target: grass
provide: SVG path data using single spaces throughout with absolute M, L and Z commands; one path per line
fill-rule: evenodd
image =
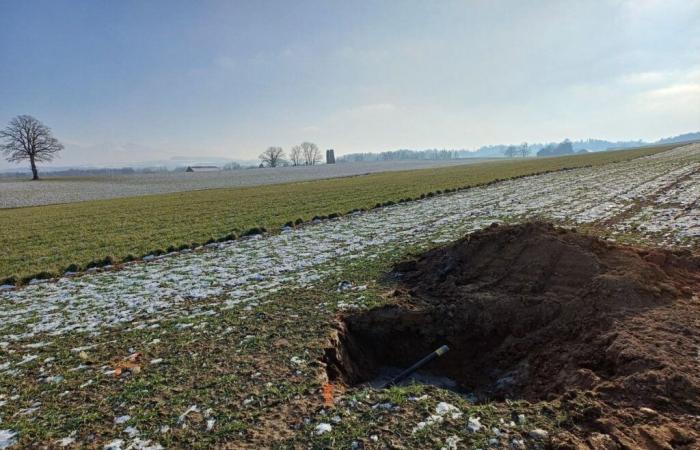
M 340 214 L 359 209 L 366 209 L 391 202 L 397 202 L 485 184 L 500 180 L 569 168 L 600 165 L 627 160 L 660 152 L 676 145 L 663 146 L 553 158 L 499 161 L 473 165 L 383 173 L 335 179 L 249 187 L 208 190 L 0 210 L 0 278 L 12 282 L 27 281 L 33 277 L 46 278 L 61 274 L 69 268 L 74 269 L 122 261 L 126 258 L 168 251 L 220 239 L 228 239 L 248 233 L 254 228 L 273 230 L 290 221 Z
M 567 428 L 567 421 L 588 405 L 585 399 L 576 399 L 583 404 L 514 401 L 473 404 L 456 393 L 427 386 L 413 386 L 376 390 L 362 387 L 336 391 L 334 406 L 326 407 L 320 392 L 323 369 L 318 362 L 324 351 L 340 303 L 356 296 L 335 291 L 338 278 L 367 286 L 361 308 L 383 305 L 390 301 L 386 294 L 395 286 L 376 281 L 396 262 L 423 248 L 412 247 L 372 260 L 357 261 L 343 267 L 341 272 L 311 289 L 286 289 L 247 309 L 243 303 L 234 309 L 218 310 L 216 315 L 160 321 L 157 328 L 139 327 L 137 323 L 125 323 L 91 337 L 74 333 L 34 339 L 51 341 L 48 346 L 30 350 L 39 357 L 23 367 L 22 377 L 0 372 L 0 392 L 7 393 L 7 403 L 0 406 L 3 420 L 1 429 L 11 429 L 19 433 L 18 449 L 33 446 L 57 447 L 58 440 L 74 434 L 77 444 L 95 449 L 116 438 L 128 440 L 123 431 L 127 425 L 138 429 L 143 440 L 152 439 L 167 448 L 281 448 L 346 449 L 358 441 L 366 448 L 441 448 L 451 435 L 459 435 L 465 448 L 486 448 L 492 427 L 504 428 L 514 412 L 527 414 L 527 426 L 510 427 L 511 437 L 524 436 L 535 426 L 554 432 Z M 415 434 L 412 429 L 434 412 L 438 401 L 450 402 L 465 414 L 461 420 L 448 418 Z M 117 360 L 135 352 L 142 353 L 140 372 L 118 376 L 103 374 Z M 464 423 L 469 416 L 479 417 L 484 427 L 479 433 L 467 433 Z M 313 429 L 321 422 L 333 423 L 332 432 L 317 436 Z M 61 375 L 65 378 L 58 385 L 38 381 L 48 375 Z M 196 305 L 202 308 L 217 308 L 221 299 L 212 298 Z M 12 342 L 6 350 L 27 353 L 21 342 Z M 199 409 L 181 421 L 180 415 L 194 404 Z M 128 422 L 115 426 L 114 418 L 128 414 Z M 83 355 L 69 349 L 91 344 Z M 40 409 L 32 413 L 22 412 L 39 401 Z M 375 408 L 375 404 L 391 403 L 392 409 Z M 291 361 L 292 355 L 303 359 L 303 365 Z M 176 325 L 191 321 L 193 327 L 181 328 Z M 159 364 L 151 364 L 155 357 L 164 360 Z M 207 420 L 216 420 L 209 430 Z

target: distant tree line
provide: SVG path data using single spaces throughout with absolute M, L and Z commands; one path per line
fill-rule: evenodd
M 537 156 L 541 157 L 554 156 L 570 155 L 575 153 L 572 143 L 569 139 L 565 139 L 565 140 L 557 144 L 552 143 L 547 145 L 541 149 L 537 152 Z
M 539 157 L 560 156 L 578 153 L 587 153 L 588 149 L 575 149 L 574 144 L 568 139 L 566 139 L 559 143 L 552 143 L 545 145 L 537 144 L 538 149 L 536 154 Z M 512 145 L 507 146 L 502 153 L 507 157 L 527 157 L 533 152 L 533 148 L 524 142 L 518 146 Z
M 338 162 L 356 162 L 379 161 L 414 160 L 450 160 L 459 158 L 459 151 L 455 150 L 438 149 L 418 150 L 401 149 L 399 150 L 382 152 L 378 153 L 355 153 L 342 156 L 338 158 Z
M 393 151 L 356 153 L 348 154 L 338 158 L 337 162 L 366 162 L 390 160 L 444 160 L 480 157 L 485 158 L 504 157 L 521 157 L 534 155 L 541 156 L 550 156 L 571 154 L 575 153 L 592 152 L 635 147 L 657 143 L 678 142 L 684 142 L 700 140 L 700 131 L 667 138 L 654 142 L 646 142 L 641 140 L 619 141 L 612 141 L 597 139 L 589 139 L 573 141 L 566 139 L 561 142 L 512 145 L 491 145 L 483 146 L 475 150 L 461 149 L 432 149 L 420 150 L 402 149 Z
M 530 155 L 531 151 L 530 147 L 528 146 L 527 142 L 524 142 L 518 146 L 512 145 L 507 146 L 503 153 L 507 157 L 522 157 L 524 158 Z

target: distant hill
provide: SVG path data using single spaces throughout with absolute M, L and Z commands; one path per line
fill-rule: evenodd
M 676 143 L 694 141 L 700 141 L 700 132 L 692 132 L 661 139 L 654 142 L 647 142 L 642 140 L 612 141 L 591 138 L 584 140 L 571 141 L 567 139 L 559 143 L 555 142 L 547 143 L 536 143 L 528 144 L 530 155 L 547 156 L 564 155 L 577 153 L 592 152 L 638 147 L 648 145 Z M 340 162 L 394 160 L 426 160 L 476 158 L 497 158 L 504 157 L 504 153 L 509 145 L 505 144 L 483 146 L 475 150 L 461 149 L 426 149 L 422 150 L 402 149 L 384 152 L 353 153 L 344 155 L 337 160 Z
M 695 132 L 693 133 L 687 133 L 672 137 L 660 139 L 655 143 L 662 144 L 668 144 L 680 142 L 696 141 L 700 140 L 700 132 Z

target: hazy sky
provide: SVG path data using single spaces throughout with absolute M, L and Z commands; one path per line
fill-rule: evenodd
M 700 1 L 392 1 L 198 1 L 0 0 L 0 124 L 4 125 L 16 114 L 32 114 L 50 126 L 67 147 L 59 164 L 128 162 L 191 155 L 254 158 L 270 144 L 286 147 L 307 139 L 340 153 L 408 148 L 475 148 L 484 144 L 553 141 L 565 138 L 654 139 L 700 129 Z

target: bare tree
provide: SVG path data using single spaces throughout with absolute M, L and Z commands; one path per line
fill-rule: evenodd
M 272 167 L 276 167 L 282 163 L 284 158 L 284 151 L 282 147 L 270 147 L 258 156 L 261 160 L 263 166 Z
M 528 142 L 524 142 L 519 146 L 518 151 L 523 158 L 524 158 L 530 155 L 531 151 L 527 143 Z
M 516 156 L 518 152 L 518 148 L 516 146 L 510 145 L 504 150 L 504 155 L 507 157 L 514 157 Z
M 319 149 L 317 145 L 313 143 L 307 142 L 303 142 L 300 146 L 302 150 L 304 161 L 306 165 L 314 165 L 321 161 L 321 154 Z
M 29 115 L 20 115 L 11 120 L 9 124 L 5 129 L 0 131 L 0 139 L 5 141 L 0 144 L 0 149 L 5 155 L 8 162 L 19 162 L 29 159 L 34 181 L 39 179 L 36 163 L 52 161 L 56 154 L 65 148 L 58 140 L 53 137 L 50 128 L 45 125 L 35 118 Z
M 290 159 L 292 163 L 293 166 L 297 166 L 301 165 L 303 160 L 303 155 L 302 148 L 300 145 L 296 145 L 291 148 L 290 153 Z

